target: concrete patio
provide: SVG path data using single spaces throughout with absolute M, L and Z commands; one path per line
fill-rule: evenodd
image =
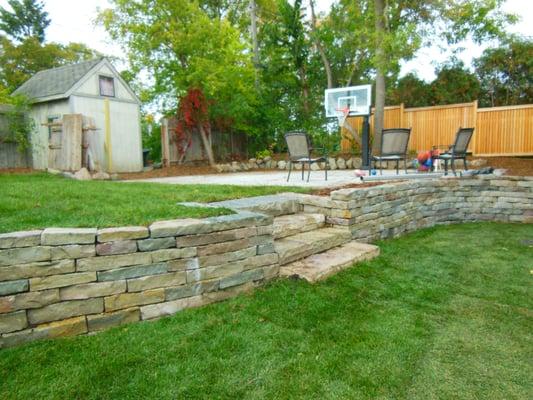
M 325 181 L 323 171 L 312 171 L 309 182 L 301 179 L 301 171 L 294 171 L 291 175 L 290 181 L 287 183 L 287 171 L 259 171 L 186 176 L 181 176 L 126 181 L 128 182 L 144 182 L 174 184 L 201 184 L 224 185 L 259 186 L 298 186 L 314 188 L 323 188 L 338 187 L 350 184 L 357 184 L 362 182 L 355 174 L 355 170 L 334 170 L 328 172 L 328 180 Z M 397 179 L 396 171 L 390 170 L 383 170 L 383 177 L 378 174 L 374 176 L 365 178 L 365 180 L 378 180 Z M 410 170 L 407 176 L 404 171 L 400 171 L 400 177 L 407 179 L 431 177 L 438 177 L 442 174 L 417 174 Z M 304 177 L 307 178 L 307 170 Z

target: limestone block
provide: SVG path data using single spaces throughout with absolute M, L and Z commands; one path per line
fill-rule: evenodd
M 348 169 L 352 169 L 353 167 L 353 158 L 351 157 L 346 160 L 346 168 Z
M 163 302 L 165 296 L 163 288 L 156 289 L 140 292 L 118 294 L 111 296 L 105 298 L 105 308 L 106 312 L 138 306 L 156 303 Z
M 337 162 L 337 168 L 340 169 L 346 169 L 347 167 L 346 162 L 343 157 L 339 157 L 336 162 Z
M 18 279 L 51 275 L 66 273 L 70 273 L 75 271 L 75 264 L 74 260 L 59 260 L 61 261 L 47 262 L 40 262 L 16 265 L 9 266 L 0 268 L 0 281 L 14 280 Z
M 195 257 L 197 254 L 197 249 L 194 247 L 186 247 L 188 248 L 172 249 L 165 249 L 159 250 L 149 253 L 152 257 L 152 261 L 155 263 L 156 262 L 168 261 L 168 260 L 188 258 Z
M 279 162 L 278 160 L 278 164 L 277 166 L 279 170 L 283 170 L 286 169 L 287 163 L 286 161 L 280 160 Z
M 43 277 L 38 277 L 29 279 L 30 285 L 30 291 L 36 291 L 62 287 L 74 285 L 84 283 L 92 282 L 96 281 L 96 272 L 84 272 L 80 273 L 76 273 L 58 275 L 54 275 Z
M 186 271 L 181 271 L 179 272 L 175 272 L 151 276 L 146 276 L 138 278 L 132 279 L 127 279 L 128 292 L 135 292 L 152 289 L 158 288 L 162 288 L 181 285 L 186 283 Z
M 24 279 L 25 280 L 19 280 L 0 282 L 0 296 L 4 296 L 16 293 L 24 292 L 28 290 L 29 286 L 28 280 Z
M 151 238 L 137 241 L 138 249 L 143 252 L 148 251 L 153 251 L 155 250 L 171 248 L 176 246 L 176 240 L 172 237 L 168 237 L 164 238 L 153 239 Z
M 218 290 L 219 286 L 219 280 L 215 279 L 213 280 L 204 281 L 191 284 L 182 285 L 174 287 L 170 287 L 165 289 L 165 300 L 168 301 L 188 297 L 196 296 L 201 294 Z
M 83 180 L 83 181 L 92 179 L 91 175 L 87 169 L 86 167 L 82 168 L 75 173 L 74 174 L 74 178 L 78 180 Z
M 107 329 L 111 327 L 117 326 L 133 322 L 140 321 L 140 308 L 130 308 L 114 312 L 100 314 L 87 316 L 87 325 L 89 331 L 97 331 Z
M 176 219 L 178 220 L 158 221 L 149 226 L 151 238 L 157 238 L 174 236 L 201 233 L 205 231 L 202 228 L 208 223 L 204 220 L 198 219 Z
M 332 170 L 336 170 L 337 168 L 337 163 L 335 158 L 328 158 L 329 168 Z
M 144 265 L 136 266 L 130 266 L 117 269 L 98 272 L 98 281 L 102 282 L 107 281 L 120 280 L 124 279 L 135 278 L 143 276 L 161 274 L 167 272 L 167 267 L 166 263 L 157 263 L 155 264 Z
M 95 243 L 96 233 L 97 232 L 96 228 L 46 228 L 41 235 L 41 245 L 55 245 L 78 244 L 91 244 Z
M 0 313 L 5 313 L 24 309 L 39 308 L 60 301 L 59 294 L 59 289 L 52 289 L 38 292 L 28 292 L 2 297 L 0 297 Z
M 114 269 L 126 266 L 132 266 L 136 265 L 149 264 L 153 261 L 150 253 L 132 253 L 130 254 L 94 257 L 82 259 L 76 261 L 76 267 L 77 271 L 100 271 Z
M 67 301 L 53 304 L 37 309 L 27 310 L 29 324 L 33 325 L 53 321 L 59 320 L 82 315 L 99 313 L 103 312 L 103 298 L 92 298 L 94 299 Z
M 0 234 L 0 249 L 4 249 L 16 247 L 24 247 L 39 246 L 40 244 L 42 230 L 33 230 L 31 231 L 23 231 L 6 233 Z
M 100 243 L 96 244 L 96 253 L 103 256 L 108 255 L 115 255 L 122 254 L 133 253 L 137 251 L 137 242 L 134 240 L 122 240 L 120 241 L 116 241 Z
M 256 245 L 250 247 L 232 252 L 221 254 L 217 254 L 206 256 L 199 257 L 199 263 L 200 267 L 214 266 L 223 264 L 247 258 L 256 255 Z
M 234 229 L 206 234 L 185 236 L 181 236 L 176 239 L 177 247 L 185 247 L 200 246 L 209 244 L 225 242 L 246 238 L 255 235 L 257 231 L 257 227 L 246 227 L 242 228 Z
M 4 314 L 0 314 L 0 333 L 8 333 L 24 329 L 28 324 L 25 311 L 18 311 L 10 313 Z
M 312 163 L 310 167 L 312 171 L 316 171 L 320 170 L 320 166 L 319 163 Z
M 242 272 L 243 268 L 242 263 L 234 262 L 236 263 L 230 263 L 202 268 L 194 270 L 187 270 L 187 283 L 191 283 L 206 280 L 224 277 L 228 276 Z
M 142 239 L 149 237 L 149 231 L 147 227 L 141 226 L 129 226 L 127 227 L 120 227 L 100 229 L 98 230 L 97 235 L 98 242 L 110 242 L 127 240 Z
M 92 257 L 96 255 L 95 246 L 93 245 L 80 245 L 74 244 L 72 245 L 57 246 L 51 247 L 51 256 L 52 260 L 67 259 L 77 259 L 81 258 Z
M 263 278 L 263 270 L 259 268 L 260 269 L 255 269 L 249 270 L 230 276 L 228 276 L 220 280 L 220 284 L 219 285 L 220 289 L 224 289 L 230 287 L 236 286 L 247 282 L 259 280 Z
M 256 285 L 252 282 L 247 282 L 238 286 L 231 287 L 224 290 L 220 290 L 215 292 L 205 293 L 203 296 L 206 302 L 210 302 L 209 303 L 221 301 L 238 296 L 239 294 L 246 293 L 252 290 Z
M 167 261 L 167 268 L 169 272 L 172 271 L 182 271 L 190 269 L 198 269 L 199 267 L 199 261 L 197 257 L 193 258 L 185 259 L 171 260 Z
M 12 333 L 5 335 L 0 338 L 0 347 L 10 347 L 36 340 L 43 339 L 77 335 L 82 334 L 87 332 L 87 329 L 85 317 L 77 317 L 51 323 L 40 325 L 35 328 Z
M 232 252 L 250 247 L 253 244 L 251 239 L 245 238 L 246 239 L 235 240 L 226 242 L 211 244 L 204 246 L 197 247 L 198 256 L 205 256 L 225 253 Z
M 11 248 L 3 250 L 0 250 L 0 266 L 5 266 L 30 263 L 42 261 L 47 261 L 51 259 L 51 252 L 50 247 L 40 246 L 36 246 L 34 247 Z
M 147 320 L 157 318 L 168 315 L 174 314 L 184 309 L 198 307 L 207 303 L 201 295 L 197 296 L 180 299 L 141 307 L 141 316 L 142 320 Z
M 119 281 L 99 282 L 83 284 L 61 288 L 59 291 L 60 300 L 81 300 L 90 298 L 107 296 L 126 292 L 127 288 L 126 280 L 121 280 Z
M 261 255 L 265 254 L 274 253 L 275 251 L 274 243 L 269 243 L 267 244 L 258 245 L 257 248 L 257 255 Z

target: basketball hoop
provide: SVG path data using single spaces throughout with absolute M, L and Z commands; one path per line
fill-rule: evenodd
M 346 120 L 350 112 L 350 109 L 347 105 L 346 107 L 340 108 L 336 108 L 337 115 L 338 121 L 340 127 L 343 128 Z

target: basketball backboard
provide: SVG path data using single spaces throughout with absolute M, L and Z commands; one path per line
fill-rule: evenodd
M 344 112 L 343 111 L 349 109 L 349 116 L 365 115 L 369 114 L 371 102 L 371 85 L 360 85 L 362 86 L 345 87 L 341 88 L 327 89 L 325 91 L 325 103 L 326 117 L 329 118 L 337 117 Z

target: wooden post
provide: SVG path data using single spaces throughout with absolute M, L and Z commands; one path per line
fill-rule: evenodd
M 113 172 L 112 149 L 111 126 L 110 117 L 110 106 L 109 99 L 105 98 L 104 101 L 104 108 L 105 130 L 105 148 L 107 159 L 107 172 Z
M 169 119 L 166 118 L 162 119 L 161 128 L 161 134 L 162 156 L 162 163 L 164 167 L 169 167 L 170 165 L 169 145 L 168 128 L 168 120 Z
M 477 125 L 478 105 L 478 100 L 476 100 L 472 103 L 473 105 L 472 110 L 473 116 L 473 120 L 474 136 L 472 141 L 471 142 L 471 148 L 472 154 L 475 154 L 476 152 L 479 135 L 479 132 L 477 132 Z

